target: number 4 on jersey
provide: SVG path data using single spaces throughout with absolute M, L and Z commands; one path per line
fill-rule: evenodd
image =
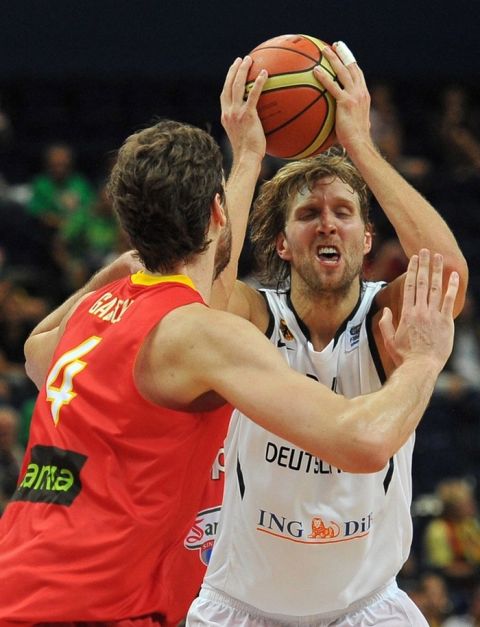
M 51 412 L 54 423 L 58 425 L 60 411 L 64 404 L 69 404 L 76 395 L 73 388 L 73 378 L 87 366 L 87 362 L 80 359 L 98 345 L 102 338 L 96 336 L 92 336 L 76 347 L 63 354 L 54 364 L 47 378 L 46 384 L 47 394 L 47 401 L 51 402 Z M 62 374 L 61 385 L 53 385 Z

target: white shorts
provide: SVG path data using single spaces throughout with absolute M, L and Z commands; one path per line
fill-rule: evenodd
M 372 627 L 376 626 L 399 627 L 428 627 L 428 623 L 417 607 L 404 591 L 400 590 L 395 581 L 374 594 L 353 605 L 347 614 L 327 614 L 299 617 L 293 617 L 265 614 L 255 608 L 214 590 L 202 588 L 200 595 L 193 603 L 187 616 L 186 627 L 270 627 L 274 626 L 319 627 Z

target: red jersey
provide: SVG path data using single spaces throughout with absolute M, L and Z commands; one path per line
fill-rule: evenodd
M 198 413 L 176 411 L 155 405 L 141 396 L 134 383 L 134 364 L 145 337 L 169 311 L 181 306 L 204 302 L 187 277 L 149 277 L 139 273 L 102 288 L 82 302 L 68 322 L 35 407 L 27 450 L 17 490 L 0 521 L 0 618 L 22 621 L 109 621 L 161 612 L 172 622 L 181 618 L 187 609 L 174 602 L 178 587 L 182 585 L 177 566 L 184 540 L 198 512 L 213 461 L 223 441 L 231 409 L 228 405 L 213 411 Z
M 224 451 L 222 447 L 218 452 L 210 473 L 210 477 L 202 496 L 199 510 L 196 515 L 191 528 L 184 538 L 176 568 L 176 573 L 172 575 L 177 581 L 181 582 L 177 589 L 175 596 L 172 602 L 175 609 L 175 615 L 186 614 L 193 600 L 199 592 L 213 548 L 217 533 L 222 504 L 224 483 Z

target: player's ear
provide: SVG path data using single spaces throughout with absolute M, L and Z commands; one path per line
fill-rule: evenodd
M 211 208 L 211 212 L 212 220 L 217 224 L 222 227 L 227 223 L 227 218 L 225 210 L 223 201 L 220 193 L 217 193 L 214 198 L 212 202 Z
M 278 234 L 276 241 L 276 249 L 277 253 L 282 260 L 287 261 L 291 261 L 291 254 L 287 239 L 283 231 Z
M 373 236 L 372 231 L 370 227 L 367 227 L 365 231 L 364 240 L 364 255 L 368 254 L 371 251 L 373 243 Z

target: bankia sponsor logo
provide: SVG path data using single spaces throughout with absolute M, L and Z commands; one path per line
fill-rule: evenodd
M 70 506 L 81 491 L 82 485 L 80 478 L 80 472 L 88 458 L 84 455 L 73 451 L 50 446 L 38 445 L 31 448 L 31 458 L 28 464 L 24 475 L 11 499 L 13 501 L 25 501 L 58 504 L 56 505 Z
M 305 544 L 325 544 L 343 542 L 363 538 L 369 535 L 373 526 L 373 514 L 369 513 L 357 519 L 343 520 L 332 520 L 320 515 L 305 519 L 292 519 L 267 510 L 259 509 L 256 530 L 282 539 Z
M 201 561 L 206 565 L 208 565 L 216 536 L 221 509 L 221 506 L 206 509 L 199 512 L 193 525 L 190 531 L 185 538 L 184 543 L 185 548 L 191 550 L 197 550 Z

